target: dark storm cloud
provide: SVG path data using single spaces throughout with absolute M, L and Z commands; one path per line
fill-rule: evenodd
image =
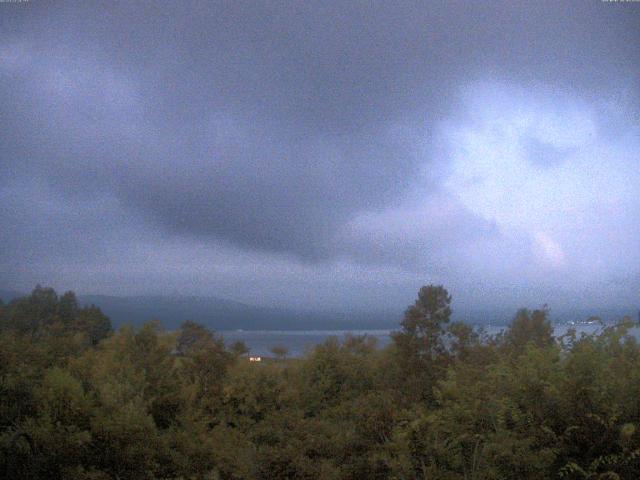
M 472 213 L 451 196 L 441 191 L 430 192 L 428 198 L 418 202 L 406 203 L 400 207 L 377 213 L 364 214 L 348 224 L 340 233 L 339 241 L 348 257 L 355 259 L 366 265 L 396 265 L 409 272 L 441 274 L 459 263 L 452 257 L 461 255 L 461 251 L 476 242 L 488 239 L 494 240 L 500 237 L 499 230 L 495 224 Z
M 594 2 L 534 2 L 524 7 L 517 2 L 479 3 L 345 2 L 208 2 L 50 3 L 1 4 L 2 60 L 0 82 L 2 158 L 0 188 L 18 189 L 36 177 L 77 210 L 97 195 L 113 198 L 124 218 L 142 218 L 172 234 L 203 237 L 252 250 L 286 253 L 309 259 L 325 259 L 362 249 L 356 256 L 365 260 L 378 254 L 370 238 L 355 247 L 339 235 L 360 215 L 376 214 L 399 202 L 427 164 L 427 185 L 438 186 L 442 164 L 432 137 L 439 121 L 456 108 L 456 89 L 474 79 L 494 78 L 572 92 L 588 100 L 608 92 L 615 83 L 640 78 L 638 8 Z M 446 236 L 439 227 L 423 233 L 434 245 L 468 237 L 468 232 L 493 232 L 491 225 L 460 206 Z M 561 153 L 534 142 L 532 155 L 544 164 L 560 161 Z M 51 237 L 65 238 L 71 230 L 51 225 Z M 628 107 L 637 112 L 638 98 L 634 92 Z

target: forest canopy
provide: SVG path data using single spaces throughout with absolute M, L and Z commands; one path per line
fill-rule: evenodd
M 546 309 L 518 311 L 504 332 L 491 336 L 451 319 L 452 298 L 444 287 L 430 284 L 419 291 L 417 300 L 407 311 L 389 346 L 378 348 L 373 337 L 331 338 L 300 358 L 288 358 L 286 346 L 273 346 L 275 359 L 249 363 L 245 344 L 228 345 L 220 335 L 195 322 L 185 321 L 178 331 L 165 331 L 159 321 L 113 331 L 110 321 L 96 306 L 80 306 L 72 291 L 59 296 L 52 288 L 36 287 L 31 295 L 0 305 L 0 472 L 5 478 L 126 479 L 496 479 L 640 479 L 640 346 L 630 330 L 636 326 L 628 317 L 589 336 L 571 331 L 555 338 Z

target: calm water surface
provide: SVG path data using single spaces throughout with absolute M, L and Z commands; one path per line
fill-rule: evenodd
M 368 335 L 376 338 L 379 347 L 384 347 L 391 341 L 390 333 L 398 329 L 388 330 L 314 330 L 264 331 L 244 330 L 224 331 L 220 332 L 228 345 L 236 341 L 242 341 L 249 347 L 251 355 L 272 356 L 270 349 L 275 346 L 283 346 L 287 348 L 291 357 L 300 357 L 315 346 L 324 342 L 330 337 L 336 337 L 342 341 L 347 334 L 358 335 Z M 554 333 L 557 337 L 566 333 L 569 328 L 575 328 L 578 334 L 584 333 L 589 334 L 594 332 L 603 327 L 598 325 L 588 324 L 580 324 L 575 326 L 565 325 L 556 325 Z M 506 327 L 503 326 L 487 325 L 483 327 L 485 334 L 493 335 L 498 333 Z

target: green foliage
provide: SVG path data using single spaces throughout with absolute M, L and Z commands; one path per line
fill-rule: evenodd
M 94 346 L 109 335 L 112 331 L 110 320 L 95 306 L 80 308 L 74 292 L 67 292 L 59 298 L 52 288 L 43 288 L 38 285 L 29 296 L 16 299 L 0 309 L 0 332 L 13 332 L 20 335 L 28 336 L 35 341 L 46 339 L 49 345 L 56 342 L 60 343 L 75 337 L 75 343 L 86 343 Z M 65 354 L 71 352 L 59 352 Z
M 402 330 L 393 334 L 393 340 L 397 349 L 397 361 L 401 370 L 402 387 L 407 391 L 409 399 L 413 401 L 422 400 L 433 402 L 433 389 L 438 381 L 444 377 L 449 359 L 449 355 L 445 342 L 445 325 L 449 322 L 452 311 L 450 307 L 451 297 L 443 286 L 428 285 L 420 289 L 416 303 L 408 309 L 401 323 Z
M 287 357 L 288 353 L 288 348 L 282 345 L 276 345 L 271 348 L 271 352 L 276 358 L 280 360 L 283 360 Z
M 243 356 L 248 354 L 249 353 L 249 349 L 245 342 L 241 341 L 235 341 L 230 347 L 230 351 L 236 356 Z
M 504 338 L 506 346 L 510 348 L 517 353 L 523 350 L 527 344 L 532 343 L 541 348 L 546 347 L 554 343 L 553 332 L 553 328 L 547 318 L 548 312 L 546 309 L 538 310 L 531 312 L 525 309 L 520 309 L 506 333 Z
M 0 306 L 0 472 L 4 478 L 133 479 L 519 479 L 640 479 L 640 346 L 629 330 L 635 326 L 629 319 L 591 335 L 578 336 L 575 331 L 555 340 L 545 310 L 520 310 L 504 334 L 488 338 L 464 324 L 449 322 L 451 298 L 442 286 L 423 287 L 388 348 L 378 349 L 372 337 L 331 338 L 300 359 L 286 359 L 286 350 L 274 352 L 280 360 L 249 364 L 244 344 L 226 348 L 222 337 L 193 322 L 185 322 L 178 332 L 165 332 L 157 321 L 135 329 L 127 326 L 112 334 L 108 320 L 96 307 L 81 308 L 71 291 L 59 297 L 52 289 L 37 287 L 30 296 Z

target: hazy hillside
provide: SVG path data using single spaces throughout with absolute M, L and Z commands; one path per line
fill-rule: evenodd
M 125 324 L 140 325 L 151 319 L 161 320 L 165 327 L 171 329 L 177 328 L 184 320 L 193 320 L 217 330 L 249 329 L 253 330 L 326 329 L 347 329 L 392 328 L 397 326 L 399 315 L 395 313 L 386 314 L 379 312 L 316 312 L 269 308 L 245 304 L 215 297 L 175 296 L 137 296 L 125 297 L 101 295 L 78 295 L 80 305 L 96 305 L 109 317 L 116 328 Z M 6 302 L 25 294 L 9 290 L 0 290 L 0 297 Z
M 78 295 L 80 305 L 96 305 L 109 317 L 116 328 L 125 324 L 140 325 L 149 320 L 158 319 L 169 329 L 175 329 L 185 320 L 193 320 L 216 330 L 307 330 L 392 329 L 397 327 L 401 315 L 396 312 L 366 312 L 358 311 L 324 312 L 271 308 L 245 304 L 217 297 L 177 296 L 134 296 L 126 297 L 102 295 Z M 594 315 L 601 317 L 606 323 L 618 321 L 626 315 L 637 319 L 638 312 L 630 307 L 612 307 L 592 310 L 584 309 L 550 309 L 550 320 L 554 323 L 583 321 Z M 490 309 L 458 308 L 451 313 L 453 319 L 476 325 L 507 325 L 512 319 L 517 309 Z M 0 297 L 5 302 L 26 294 L 15 291 L 0 289 Z

